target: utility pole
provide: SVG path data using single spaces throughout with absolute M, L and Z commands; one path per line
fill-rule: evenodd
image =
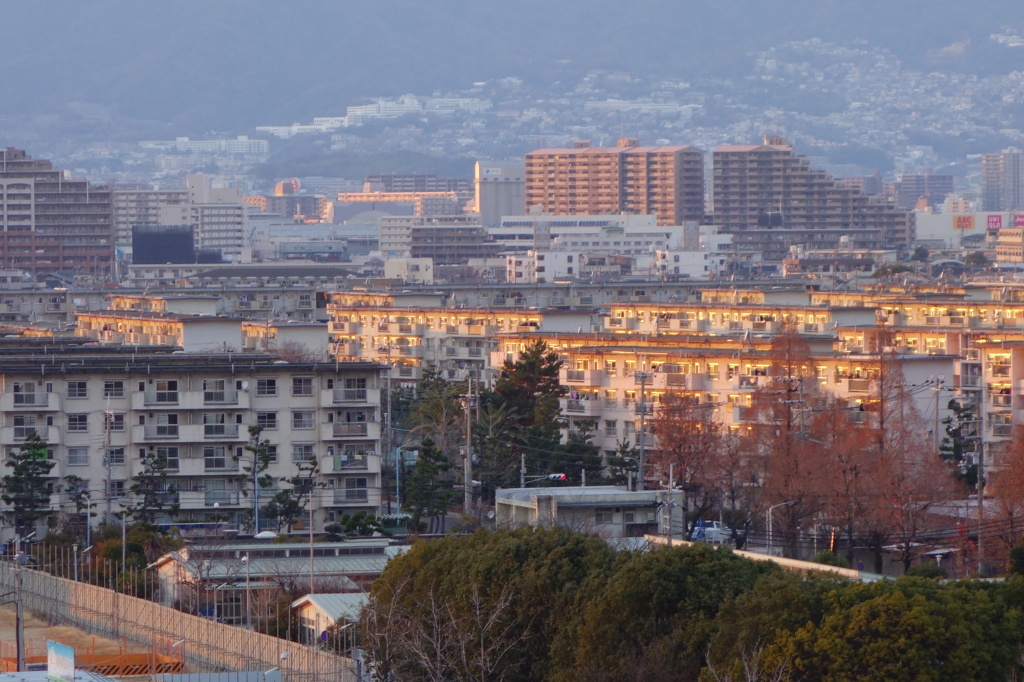
M 113 418 L 113 412 L 109 410 L 104 410 L 104 420 L 105 424 L 103 461 L 106 466 L 106 513 L 105 522 L 108 527 L 111 522 L 112 514 L 112 494 L 111 490 L 112 478 L 112 469 L 113 465 L 110 456 L 111 432 L 111 422 Z
M 645 371 L 636 371 L 633 376 L 640 381 L 640 400 L 638 404 L 638 408 L 640 413 L 640 420 L 638 442 L 639 451 L 638 470 L 637 474 L 638 478 L 637 489 L 641 491 L 645 489 L 645 424 L 646 408 L 645 391 L 646 381 L 654 375 Z
M 672 547 L 672 516 L 673 500 L 674 478 L 674 463 L 670 463 L 670 467 L 667 491 L 665 500 L 666 524 L 667 546 Z
M 984 568 L 982 537 L 984 529 L 984 489 L 985 485 L 984 478 L 984 438 L 979 439 L 978 456 L 978 536 L 977 543 L 978 565 L 978 571 L 980 575 L 984 575 Z M 984 433 L 984 425 L 982 422 L 981 427 L 981 433 Z
M 521 453 L 520 481 L 520 488 L 525 488 L 525 480 L 526 470 L 525 457 L 525 453 Z
M 473 380 L 471 376 L 467 376 L 467 393 L 465 407 L 466 411 L 465 424 L 466 429 L 465 436 L 464 467 L 463 478 L 464 476 L 464 501 L 463 512 L 468 513 L 472 506 L 473 497 L 472 482 L 472 416 L 473 394 Z
M 934 440 L 934 444 L 936 455 L 940 453 L 939 417 L 940 387 L 944 377 L 934 377 L 934 384 L 935 401 L 934 412 L 934 423 L 933 428 Z

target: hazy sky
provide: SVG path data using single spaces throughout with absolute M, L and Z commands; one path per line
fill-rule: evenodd
M 968 3 L 957 0 L 774 0 L 629 0 L 466 0 L 353 2 L 345 0 L 172 0 L 164 3 L 127 0 L 4 2 L 5 47 L 0 54 L 0 70 L 7 95 L 0 99 L 0 116 L 63 116 L 73 107 L 78 116 L 119 117 L 167 122 L 173 126 L 237 129 L 249 125 L 307 120 L 313 115 L 339 114 L 358 97 L 463 88 L 473 81 L 513 75 L 534 79 L 556 79 L 567 69 L 605 68 L 691 78 L 743 70 L 751 52 L 789 40 L 816 37 L 835 41 L 865 38 L 924 68 L 986 69 L 990 63 L 982 47 L 988 34 L 1008 26 L 1024 33 L 1024 1 L 996 0 Z M 942 47 L 957 43 L 961 48 L 943 54 Z

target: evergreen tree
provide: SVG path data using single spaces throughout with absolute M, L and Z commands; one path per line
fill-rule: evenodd
M 425 517 L 430 519 L 432 531 L 437 519 L 445 514 L 449 506 L 454 502 L 456 495 L 449 472 L 454 468 L 454 463 L 441 452 L 429 437 L 421 442 L 417 461 L 406 481 L 406 506 L 411 509 L 412 517 L 411 526 L 414 531 L 418 529 L 420 521 Z
M 262 438 L 262 427 L 253 425 L 248 427 L 249 442 L 243 449 L 249 454 L 245 457 L 233 456 L 236 462 L 240 462 L 241 474 L 235 479 L 243 497 L 249 497 L 251 487 L 254 498 L 254 506 L 243 513 L 242 525 L 254 533 L 260 532 L 260 528 L 255 528 L 259 492 L 273 487 L 274 481 L 272 476 L 265 473 L 271 462 L 270 441 Z
M 11 453 L 5 464 L 12 471 L 0 479 L 0 499 L 12 508 L 14 531 L 20 536 L 25 536 L 33 531 L 38 520 L 49 515 L 50 496 L 51 492 L 47 478 L 56 463 L 48 458 L 48 444 L 33 430 L 29 434 L 19 450 Z
M 563 424 L 559 400 L 567 391 L 559 382 L 559 373 L 562 363 L 557 354 L 541 339 L 523 349 L 516 362 L 505 361 L 494 391 L 495 399 L 516 415 L 517 425 L 515 443 L 518 451 L 526 454 L 528 470 L 535 473 L 559 471 L 563 466 L 557 456 L 561 453 L 560 443 Z
M 135 503 L 127 507 L 128 514 L 140 524 L 154 524 L 160 515 L 165 513 L 173 517 L 180 507 L 175 495 L 176 486 L 167 483 L 168 465 L 166 454 L 158 448 L 147 452 L 142 462 L 142 470 L 133 477 L 130 489 Z

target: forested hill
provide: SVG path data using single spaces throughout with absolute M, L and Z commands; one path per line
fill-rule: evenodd
M 511 76 L 551 83 L 565 74 L 600 68 L 687 78 L 747 74 L 752 52 L 788 41 L 815 37 L 838 42 L 861 39 L 895 52 L 907 66 L 969 72 L 1010 71 L 1019 52 L 997 45 L 986 36 L 1007 28 L 1024 33 L 1024 4 L 1016 0 L 986 0 L 982 6 L 957 0 L 882 1 L 794 0 L 777 3 L 749 0 L 706 2 L 659 0 L 577 0 L 573 2 L 449 0 L 439 3 L 405 0 L 380 2 L 232 0 L 141 3 L 134 0 L 55 0 L 50 2 L 4 3 L 4 49 L 0 55 L 6 97 L 0 98 L 0 116 L 56 114 L 69 103 L 97 107 L 104 115 L 167 122 L 192 129 L 222 129 L 340 114 L 359 97 L 464 88 L 475 81 Z

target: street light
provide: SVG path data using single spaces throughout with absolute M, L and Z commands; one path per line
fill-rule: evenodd
M 246 571 L 245 605 L 246 613 L 246 627 L 251 630 L 251 617 L 250 594 L 250 557 L 248 551 L 242 559 L 245 565 Z
M 774 509 L 783 506 L 791 506 L 797 503 L 795 500 L 790 500 L 770 506 L 768 510 L 768 554 L 773 556 L 773 526 L 772 521 Z

